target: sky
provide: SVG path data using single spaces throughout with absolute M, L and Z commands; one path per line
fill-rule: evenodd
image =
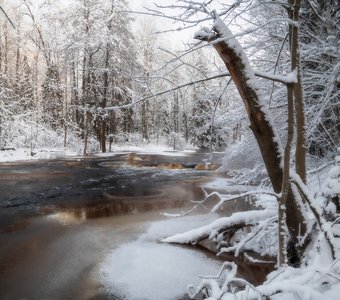
M 183 43 L 193 42 L 192 38 L 195 32 L 201 28 L 193 28 L 189 30 L 168 32 L 161 35 L 163 39 L 168 40 L 177 47 L 183 47 Z M 174 0 L 129 0 L 129 4 L 132 11 L 145 11 L 145 7 L 155 9 L 155 2 L 160 5 L 169 5 L 174 4 Z M 175 29 L 182 25 L 171 20 L 166 18 L 155 17 L 154 20 L 155 24 L 160 31 L 168 30 L 171 29 Z M 135 17 L 138 25 L 138 21 L 145 17 L 145 15 L 134 14 L 134 19 Z

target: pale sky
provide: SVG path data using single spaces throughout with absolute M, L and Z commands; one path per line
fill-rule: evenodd
M 183 43 L 193 42 L 192 38 L 195 32 L 201 28 L 197 27 L 195 28 L 189 29 L 181 31 L 175 31 L 164 34 L 161 34 L 162 39 L 167 40 L 176 47 L 183 48 Z M 155 2 L 160 5 L 170 5 L 174 4 L 174 0 L 129 0 L 130 4 L 130 9 L 134 11 L 145 11 L 143 7 L 147 7 L 153 9 L 157 9 L 154 5 Z M 160 31 L 175 29 L 183 25 L 184 24 L 177 23 L 175 24 L 172 20 L 165 18 L 155 17 L 155 24 Z M 134 14 L 134 19 L 135 17 L 138 25 L 138 20 L 146 16 L 140 15 Z M 174 11 L 172 14 L 176 13 Z

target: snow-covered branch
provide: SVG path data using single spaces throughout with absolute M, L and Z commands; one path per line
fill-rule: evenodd
M 330 248 L 333 259 L 337 258 L 336 248 L 335 243 L 334 237 L 330 229 L 331 225 L 328 221 L 327 223 L 322 216 L 322 213 L 320 209 L 317 205 L 314 200 L 314 198 L 310 193 L 308 187 L 303 183 L 301 179 L 296 173 L 291 171 L 291 181 L 294 185 L 295 184 L 304 200 L 307 202 L 315 218 L 319 228 L 324 235 L 327 242 Z
M 123 109 L 130 108 L 149 99 L 169 93 L 179 89 L 199 83 L 219 78 L 229 76 L 229 72 L 222 72 L 222 73 L 206 78 L 188 82 L 185 83 L 163 91 L 144 97 L 133 102 L 128 104 L 115 106 L 107 107 L 104 109 L 106 112 L 111 111 Z M 96 111 L 96 109 L 92 109 L 92 111 Z M 79 107 L 80 110 L 83 107 Z
M 255 75 L 262 78 L 288 85 L 289 84 L 293 84 L 297 82 L 297 74 L 296 70 L 295 70 L 284 76 L 284 75 L 271 74 L 263 72 L 257 71 L 255 69 Z
M 269 195 L 278 198 L 280 195 L 270 191 L 262 190 L 254 190 L 256 191 L 251 191 L 244 193 L 239 194 L 234 196 L 219 194 L 220 199 L 221 199 L 211 210 L 212 213 L 216 213 L 223 205 L 226 202 L 230 201 L 235 200 L 249 196 L 256 195 Z
M 220 218 L 208 225 L 182 233 L 171 236 L 162 240 L 162 242 L 170 243 L 189 244 L 189 243 L 194 244 L 204 239 L 208 238 L 213 238 L 222 232 L 229 229 L 234 228 L 241 228 L 247 225 L 251 225 L 267 218 L 270 218 L 276 215 L 276 210 L 266 209 L 264 210 L 257 210 L 242 212 L 237 212 L 229 217 L 224 217 Z
M 267 228 L 269 224 L 277 221 L 277 216 L 275 216 L 260 222 L 260 223 L 254 230 L 254 231 L 250 233 L 238 243 L 236 245 L 228 247 L 222 247 L 218 246 L 219 249 L 220 247 L 220 252 L 217 254 L 219 255 L 223 253 L 230 252 L 234 252 L 235 257 L 239 256 L 240 251 L 244 248 L 246 244 L 256 237 L 262 230 L 267 229 Z M 223 245 L 223 242 L 220 244 Z

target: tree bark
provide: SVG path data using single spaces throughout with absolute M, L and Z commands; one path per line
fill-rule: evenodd
M 296 128 L 297 138 L 296 143 L 295 160 L 296 172 L 300 177 L 305 184 L 306 182 L 306 132 L 305 128 L 304 105 L 303 92 L 302 81 L 302 77 L 300 67 L 299 42 L 299 27 L 293 24 L 289 24 L 289 28 L 291 59 L 291 70 L 297 72 L 297 81 L 294 85 L 294 102 L 295 106 Z M 301 4 L 301 0 L 288 0 L 288 2 L 292 8 L 289 12 L 288 15 L 291 20 L 295 22 L 299 22 L 299 13 Z

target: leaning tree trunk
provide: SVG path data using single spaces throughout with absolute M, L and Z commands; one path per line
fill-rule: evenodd
M 252 69 L 249 64 L 248 58 L 240 45 L 227 27 L 216 14 L 213 32 L 210 33 L 204 32 L 197 33 L 195 38 L 211 42 L 226 66 L 239 92 L 246 109 L 251 129 L 257 141 L 270 179 L 275 192 L 280 194 L 282 187 L 283 176 L 282 161 L 282 147 L 264 103 L 261 100 L 261 96 L 258 87 L 259 84 Z M 306 226 L 302 215 L 298 207 L 290 188 L 287 198 L 287 227 L 291 237 L 288 256 L 296 258 L 296 251 L 299 246 L 299 236 L 306 232 Z

